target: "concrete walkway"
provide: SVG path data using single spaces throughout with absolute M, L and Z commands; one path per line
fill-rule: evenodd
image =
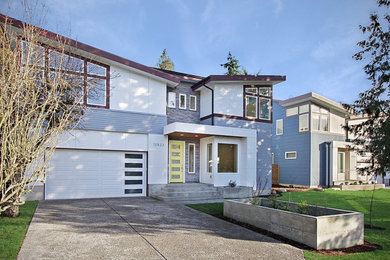
M 118 198 L 111 199 L 66 200 L 54 201 L 41 201 L 34 216 L 19 254 L 18 259 L 303 259 L 303 252 L 299 249 L 225 221 L 213 217 L 181 205 L 172 205 L 149 198 Z

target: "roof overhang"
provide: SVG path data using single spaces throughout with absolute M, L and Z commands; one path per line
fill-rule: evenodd
M 249 85 L 257 84 L 262 85 L 262 84 L 267 85 L 274 85 L 282 82 L 286 80 L 286 76 L 282 75 L 210 75 L 193 85 L 192 88 L 194 90 L 199 90 L 207 84 L 211 84 L 236 83 L 241 83 Z
M 170 86 L 177 86 L 180 82 L 180 78 L 174 75 L 169 74 L 154 68 L 146 66 L 136 62 L 129 60 L 108 52 L 77 41 L 35 26 L 34 27 L 38 29 L 36 32 L 40 34 L 43 43 L 50 45 L 55 48 L 56 42 L 64 43 L 66 46 L 70 47 L 71 51 L 83 56 L 87 58 L 95 59 L 98 61 L 114 62 L 121 66 L 136 72 L 142 75 L 148 76 L 157 80 L 164 82 Z M 33 26 L 29 24 L 19 20 L 0 14 L 0 23 L 5 24 L 14 28 L 20 34 L 25 26 Z
M 311 92 L 306 94 L 292 98 L 286 100 L 278 101 L 279 104 L 284 107 L 288 107 L 291 106 L 305 102 L 312 102 L 324 107 L 337 111 L 344 114 L 344 115 L 348 115 L 352 114 L 348 112 L 343 106 L 343 105 L 337 102 L 333 101 L 318 94 L 313 92 Z
M 251 137 L 255 139 L 256 137 L 256 130 L 231 127 L 216 126 L 206 125 L 187 123 L 176 122 L 165 126 L 164 129 L 164 135 L 172 136 L 177 137 L 190 137 L 201 138 L 211 136 L 221 136 L 242 138 L 246 138 Z

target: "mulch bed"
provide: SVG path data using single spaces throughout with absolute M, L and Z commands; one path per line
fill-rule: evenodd
M 334 256 L 351 254 L 356 253 L 360 253 L 373 251 L 383 249 L 380 245 L 373 244 L 368 242 L 364 242 L 364 244 L 347 248 L 342 249 L 326 250 L 316 250 L 311 248 L 306 245 L 297 242 L 286 238 L 268 231 L 248 224 L 240 222 L 230 218 L 228 218 L 222 215 L 213 215 L 213 216 L 232 223 L 243 227 L 253 231 L 273 238 L 301 249 L 310 251 L 311 252 L 319 254 L 326 255 Z

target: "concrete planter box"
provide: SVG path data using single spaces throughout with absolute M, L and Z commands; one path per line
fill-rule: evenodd
M 379 189 L 383 189 L 385 188 L 385 184 L 359 184 L 357 185 L 341 185 L 340 188 L 342 190 L 354 191 L 363 190 L 373 190 L 375 187 L 375 190 Z
M 248 199 L 242 199 L 240 200 L 225 200 L 224 205 L 224 216 L 252 225 L 309 246 L 315 249 L 333 249 L 350 247 L 356 245 L 360 245 L 364 243 L 364 216 L 362 213 L 310 205 L 307 206 L 309 215 L 266 207 L 265 205 L 270 205 L 269 199 L 260 199 L 259 206 L 250 204 Z M 279 205 L 287 204 L 295 211 L 299 203 L 291 203 L 278 201 Z

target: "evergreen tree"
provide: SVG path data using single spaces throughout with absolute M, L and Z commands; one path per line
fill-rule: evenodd
M 172 60 L 171 60 L 168 55 L 167 57 L 167 53 L 166 49 L 164 49 L 159 59 L 157 64 L 156 65 L 158 68 L 166 70 L 174 70 L 174 64 Z
M 369 63 L 365 65 L 364 70 L 372 84 L 371 88 L 359 94 L 359 99 L 350 104 L 345 104 L 344 106 L 356 113 L 365 115 L 369 119 L 359 124 L 345 127 L 357 137 L 353 142 L 371 154 L 369 161 L 370 165 L 364 169 L 377 175 L 384 175 L 386 170 L 390 169 L 390 104 L 390 91 L 389 87 L 390 71 L 389 57 L 390 41 L 390 17 L 389 12 L 390 0 L 378 0 L 378 6 L 385 9 L 385 14 L 382 20 L 377 14 L 371 14 L 370 19 L 371 23 L 367 26 L 360 26 L 361 31 L 368 34 L 367 39 L 361 41 L 356 44 L 363 49 L 353 56 L 356 60 L 369 59 Z
M 227 62 L 219 65 L 227 69 L 228 71 L 224 74 L 229 75 L 242 75 L 243 73 L 240 69 L 239 61 L 233 56 L 232 55 L 230 51 L 229 51 L 227 59 Z M 246 73 L 246 70 L 245 71 Z

